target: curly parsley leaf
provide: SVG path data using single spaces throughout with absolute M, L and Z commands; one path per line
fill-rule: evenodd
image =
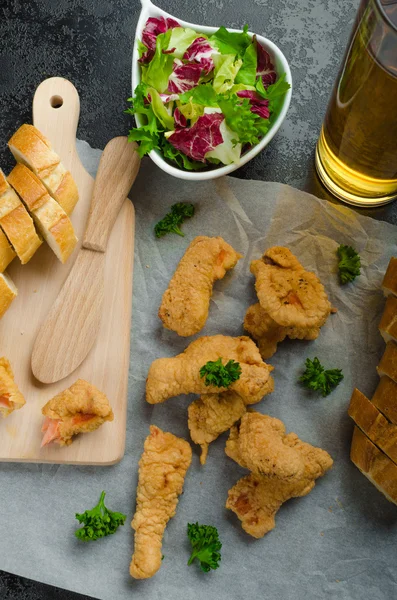
M 317 357 L 312 360 L 308 358 L 305 363 L 306 369 L 302 376 L 298 380 L 309 389 L 316 391 L 320 391 L 323 397 L 329 395 L 334 388 L 338 385 L 343 378 L 342 369 L 335 369 L 325 370 Z
M 339 258 L 338 268 L 340 280 L 343 285 L 354 280 L 358 276 L 360 275 L 360 269 L 361 265 L 360 256 L 353 247 L 345 245 L 340 245 L 337 250 L 337 254 Z
M 223 387 L 228 388 L 231 384 L 239 379 L 242 371 L 239 363 L 233 360 L 229 360 L 224 366 L 221 357 L 215 361 L 208 361 L 200 370 L 200 377 L 205 378 L 205 385 L 207 386 L 212 385 L 218 387 Z

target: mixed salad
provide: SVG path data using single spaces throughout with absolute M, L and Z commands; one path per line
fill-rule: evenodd
M 223 26 L 209 37 L 192 29 L 181 27 L 177 21 L 171 18 L 148 18 L 138 44 L 141 81 L 134 91 L 134 97 L 129 99 L 132 105 L 126 112 L 141 115 L 144 124 L 130 131 L 128 140 L 140 142 L 139 152 L 142 157 L 153 149 L 159 149 L 165 158 L 183 169 L 196 170 L 220 164 L 237 163 L 242 153 L 259 142 L 270 128 L 282 105 L 283 98 L 290 86 L 285 80 L 285 74 L 277 74 L 269 54 L 254 36 L 248 35 L 248 25 L 240 32 L 230 32 Z

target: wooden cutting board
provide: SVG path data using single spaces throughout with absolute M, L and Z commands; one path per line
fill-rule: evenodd
M 104 304 L 102 320 L 95 344 L 85 360 L 70 376 L 55 384 L 45 385 L 35 380 L 31 370 L 31 354 L 36 335 L 76 259 L 77 247 L 66 265 L 62 265 L 44 243 L 29 263 L 22 267 L 16 258 L 7 270 L 18 288 L 18 296 L 0 322 L 0 356 L 5 356 L 10 360 L 18 386 L 26 398 L 26 405 L 5 419 L 0 419 L 0 461 L 35 462 L 92 465 L 109 465 L 118 462 L 124 454 L 126 427 L 133 264 L 135 219 L 133 205 L 127 198 L 114 225 L 106 251 Z M 71 172 L 77 184 L 80 198 L 71 217 L 80 246 L 87 220 L 94 181 L 81 164 L 75 148 L 76 131 L 79 117 L 79 97 L 74 85 L 62 78 L 50 78 L 41 83 L 36 91 L 33 102 L 33 121 L 35 126 L 47 136 L 64 164 Z M 76 437 L 72 445 L 62 448 L 54 443 L 40 450 L 42 417 L 41 408 L 54 395 L 70 386 L 79 378 L 87 379 L 108 396 L 115 415 L 114 421 L 105 424 L 95 432 Z

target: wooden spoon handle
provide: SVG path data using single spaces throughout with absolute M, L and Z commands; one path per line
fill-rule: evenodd
M 117 216 L 127 196 L 139 170 L 140 158 L 136 150 L 138 144 L 128 142 L 127 137 L 115 137 L 107 144 L 102 154 L 96 178 L 88 221 L 83 241 L 83 247 L 100 252 L 105 252 L 110 234 Z

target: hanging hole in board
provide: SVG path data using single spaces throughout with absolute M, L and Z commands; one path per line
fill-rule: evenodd
M 50 100 L 50 103 L 53 108 L 60 108 L 63 104 L 63 98 L 57 95 L 53 96 L 52 96 Z

